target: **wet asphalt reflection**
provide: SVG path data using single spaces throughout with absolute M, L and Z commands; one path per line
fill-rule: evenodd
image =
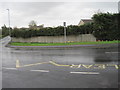
M 102 49 L 98 48 L 99 49 L 91 48 L 70 48 L 52 49 L 26 50 L 17 50 L 13 48 L 10 48 L 3 46 L 10 40 L 7 38 L 3 40 L 4 42 L 1 46 L 2 48 L 2 52 L 1 50 L 2 56 L 2 69 L 3 67 L 2 76 L 2 87 L 5 88 L 117 88 L 118 86 L 118 68 L 117 70 L 114 66 L 112 67 L 108 67 L 104 69 L 100 68 L 96 69 L 94 67 L 90 69 L 90 66 L 84 66 L 85 65 L 94 65 L 98 64 L 107 65 L 107 64 L 114 65 L 118 65 L 118 53 L 119 53 L 117 48 Z M 21 67 L 16 68 L 16 61 L 18 60 Z M 78 67 L 70 67 L 73 65 L 80 65 L 82 64 L 83 65 L 81 68 L 77 66 Z M 24 66 L 27 65 L 26 67 L 22 67 L 23 65 Z M 41 63 L 43 62 L 48 62 L 46 63 Z M 65 65 L 69 65 L 70 66 L 65 66 Z

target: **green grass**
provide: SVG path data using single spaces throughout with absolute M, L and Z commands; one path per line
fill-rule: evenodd
M 99 41 L 97 42 L 71 42 L 67 43 L 69 42 L 65 43 L 27 43 L 15 42 L 11 42 L 10 45 L 17 46 L 56 46 L 69 45 L 83 45 L 96 44 L 107 44 L 118 43 L 120 41 Z

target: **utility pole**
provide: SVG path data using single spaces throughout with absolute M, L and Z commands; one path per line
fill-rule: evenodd
M 11 38 L 11 34 L 10 25 L 10 10 L 9 9 L 5 9 L 8 11 L 8 18 L 9 30 L 9 35 Z
M 66 22 L 63 22 L 64 28 L 64 41 L 66 44 Z

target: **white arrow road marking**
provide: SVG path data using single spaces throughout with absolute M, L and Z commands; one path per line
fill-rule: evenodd
M 29 71 L 41 72 L 50 72 L 47 70 L 31 70 Z
M 69 73 L 81 74 L 101 74 L 98 72 L 71 72 Z

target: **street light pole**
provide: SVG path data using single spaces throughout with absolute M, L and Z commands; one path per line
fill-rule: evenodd
M 11 10 L 7 9 L 8 13 L 8 18 L 9 30 L 9 36 L 11 37 L 10 25 L 10 11 Z
M 118 3 L 118 13 L 120 13 L 120 0 Z
M 64 41 L 66 44 L 66 22 L 63 22 L 64 26 Z

